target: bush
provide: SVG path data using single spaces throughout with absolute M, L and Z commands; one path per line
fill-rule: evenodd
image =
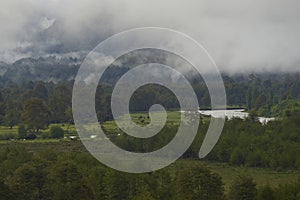
M 1 132 L 0 136 L 0 140 L 11 140 L 16 138 L 16 135 L 13 133 L 6 133 L 2 134 Z
M 28 140 L 33 140 L 37 138 L 37 136 L 33 133 L 31 133 L 27 135 L 25 139 Z
M 285 200 L 299 200 L 300 198 L 300 176 L 297 182 L 292 182 L 287 184 L 281 185 L 277 189 L 275 192 L 276 199 Z
M 199 165 L 194 165 L 187 168 L 179 172 L 179 173 L 175 179 L 175 182 L 178 199 L 195 200 L 193 199 L 204 200 L 208 199 L 213 200 L 220 200 L 224 199 L 224 189 L 223 184 L 221 178 L 218 174 L 212 172 L 207 168 L 203 166 L 198 164 Z
M 274 200 L 276 199 L 275 196 L 273 189 L 268 185 L 267 185 L 263 186 L 263 187 L 259 189 L 258 194 L 258 198 L 256 199 L 261 200 Z
M 245 158 L 243 150 L 240 148 L 235 148 L 232 154 L 231 155 L 230 160 L 230 164 L 234 165 L 238 165 L 238 166 L 246 164 L 245 163 Z
M 60 139 L 58 138 L 63 138 L 64 136 L 64 131 L 61 127 L 57 126 L 52 126 L 50 129 L 50 137 L 53 138 Z
M 40 135 L 42 140 L 43 139 L 47 139 L 51 138 L 50 132 L 48 130 L 47 132 L 42 132 Z
M 21 124 L 20 126 L 19 124 L 18 131 L 18 138 L 21 139 L 25 139 L 27 136 L 27 129 L 26 131 L 25 125 Z
M 230 188 L 229 197 L 229 199 L 234 200 L 254 200 L 256 197 L 257 192 L 256 185 L 256 184 L 252 178 L 244 174 L 241 174 L 236 178 Z

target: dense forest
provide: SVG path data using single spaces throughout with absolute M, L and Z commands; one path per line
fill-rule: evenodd
M 300 110 L 300 105 L 299 101 L 300 95 L 300 83 L 299 74 L 271 75 L 256 75 L 252 74 L 247 77 L 241 76 L 230 77 L 226 75 L 223 75 L 227 96 L 228 106 L 245 108 L 249 111 L 253 111 L 253 113 L 262 116 L 270 116 L 281 117 L 290 113 Z M 73 81 L 62 82 L 60 83 L 36 81 L 31 81 L 21 84 L 10 82 L 0 86 L 0 124 L 5 124 L 11 127 L 25 119 L 21 117 L 27 104 L 38 103 L 30 101 L 34 98 L 42 101 L 42 109 L 48 109 L 45 113 L 47 116 L 47 123 L 52 123 L 56 122 L 65 123 L 71 120 L 71 101 Z M 176 98 L 171 91 L 161 86 L 150 84 L 142 87 L 135 91 L 130 103 L 130 109 L 132 112 L 143 111 L 147 111 L 152 104 L 161 103 L 168 109 L 178 109 L 179 106 Z M 112 119 L 110 108 L 110 99 L 113 88 L 111 77 L 120 77 L 126 70 L 121 71 L 117 66 L 117 69 L 109 69 L 106 73 L 105 83 L 100 84 L 97 90 L 96 97 L 96 109 L 99 121 L 102 122 Z M 194 81 L 192 85 L 196 92 L 201 109 L 210 107 L 210 98 L 205 83 L 198 81 Z
M 227 199 L 236 200 L 248 200 L 252 199 L 263 200 L 271 199 L 276 200 L 295 200 L 299 199 L 300 191 L 300 180 L 282 184 L 274 188 L 267 184 L 262 186 L 257 186 L 255 180 L 245 172 L 241 172 L 237 176 L 233 177 L 229 189 L 225 193 L 224 184 L 221 177 L 199 161 L 192 164 L 188 164 L 181 168 L 173 169 L 176 164 L 170 167 L 155 172 L 143 174 L 131 174 L 119 172 L 106 167 L 101 164 L 87 153 L 80 150 L 70 149 L 66 152 L 69 143 L 62 146 L 62 150 L 44 148 L 40 151 L 30 152 L 24 148 L 12 144 L 8 147 L 2 147 L 0 151 L 0 168 L 1 172 L 0 179 L 0 199 L 10 200 L 19 199 L 64 199 L 68 200 L 81 199 L 105 199 L 109 200 L 126 199 L 130 200 L 134 199 L 139 200 L 166 199 L 208 200 L 206 199 L 217 200 Z M 55 147 L 60 147 L 57 143 Z
M 300 181 L 287 181 L 275 186 L 267 184 L 257 185 L 255 179 L 246 171 L 232 177 L 230 184 L 224 182 L 220 174 L 214 172 L 201 161 L 198 161 L 198 153 L 210 121 L 209 117 L 201 116 L 198 133 L 192 145 L 183 155 L 181 159 L 185 162 L 184 167 L 174 169 L 175 165 L 155 172 L 138 175 L 122 173 L 105 167 L 87 153 L 79 141 L 63 139 L 69 134 L 77 135 L 76 130 L 69 131 L 69 126 L 74 128 L 72 113 L 72 95 L 73 79 L 80 61 L 72 58 L 65 60 L 52 57 L 62 67 L 71 59 L 72 62 L 65 73 L 52 72 L 49 79 L 29 81 L 20 77 L 27 73 L 44 73 L 43 69 L 37 70 L 40 62 L 47 63 L 47 59 L 26 59 L 19 61 L 2 73 L 0 92 L 0 126 L 13 130 L 17 129 L 17 133 L 1 131 L 0 136 L 0 199 L 136 199 L 218 199 L 249 200 L 253 199 L 298 200 L 300 196 Z M 300 163 L 300 85 L 299 74 L 295 74 L 277 74 L 223 75 L 227 96 L 228 108 L 244 108 L 251 114 L 245 119 L 227 119 L 221 137 L 212 152 L 203 160 L 207 163 L 221 163 L 229 167 L 272 169 L 276 173 L 291 171 L 299 177 Z M 112 66 L 105 73 L 104 77 L 100 82 L 95 95 L 97 116 L 100 123 L 111 141 L 124 149 L 134 152 L 149 152 L 166 145 L 174 136 L 178 127 L 177 117 L 171 117 L 159 134 L 148 139 L 132 138 L 117 128 L 113 121 L 110 106 L 110 98 L 116 81 L 129 69 Z M 178 102 L 173 93 L 164 87 L 149 83 L 135 91 L 130 101 L 130 110 L 134 115 L 138 124 L 144 125 L 149 122 L 148 111 L 151 105 L 159 103 L 165 107 L 170 115 L 175 116 L 179 108 Z M 203 80 L 189 77 L 198 98 L 200 109 L 210 109 L 209 93 Z M 262 125 L 258 120 L 258 116 L 276 116 L 276 120 Z M 48 67 L 54 67 L 52 60 Z M 52 142 L 55 148 L 48 148 Z M 31 148 L 37 144 L 39 149 Z M 14 73 L 19 75 L 11 78 Z
M 72 124 L 71 95 L 73 81 L 56 84 L 38 81 L 20 85 L 11 83 L 1 88 L 1 126 L 18 127 L 18 134 L 0 134 L 0 140 L 17 140 L 21 139 L 32 140 L 36 138 L 45 139 L 46 144 L 41 143 L 41 149 L 37 150 L 28 149 L 19 146 L 18 142 L 11 141 L 8 145 L 1 145 L 0 152 L 0 192 L 3 199 L 144 199 L 234 199 L 238 200 L 247 199 L 295 199 L 299 199 L 300 191 L 300 181 L 291 181 L 283 183 L 275 187 L 267 184 L 258 186 L 250 174 L 242 172 L 233 178 L 229 188 L 225 190 L 223 181 L 220 175 L 212 171 L 200 161 L 189 165 L 188 159 L 198 159 L 198 152 L 209 124 L 209 117 L 202 116 L 197 136 L 192 145 L 181 158 L 187 162 L 184 167 L 176 170 L 168 168 L 156 172 L 139 175 L 121 173 L 103 166 L 80 147 L 74 150 L 72 141 L 58 142 L 55 149 L 48 149 L 47 138 L 63 138 L 66 132 L 57 126 L 51 126 L 50 133 L 42 131 L 52 124 Z M 235 118 L 230 120 L 226 120 L 224 129 L 219 141 L 213 150 L 204 160 L 208 162 L 226 163 L 230 166 L 249 167 L 272 169 L 279 172 L 290 170 L 299 171 L 300 167 L 300 118 L 298 99 L 299 95 L 288 95 L 282 92 L 277 101 L 272 102 L 269 110 L 278 116 L 277 120 L 266 124 L 259 123 L 256 116 L 268 103 L 249 109 L 252 113 L 244 120 Z M 99 85 L 96 97 L 98 117 L 110 139 L 116 144 L 124 149 L 135 152 L 146 152 L 162 147 L 172 139 L 177 129 L 177 121 L 167 121 L 166 125 L 158 135 L 149 139 L 140 139 L 132 138 L 119 130 L 110 130 L 111 118 L 109 106 L 112 85 Z M 162 87 L 154 85 L 140 88 L 133 96 L 130 109 L 135 112 L 139 123 L 143 124 L 148 118 L 144 110 L 154 103 L 164 103 L 169 110 L 176 109 L 177 104 L 176 100 L 172 101 L 173 94 Z M 247 94 L 259 83 L 252 84 L 246 91 L 240 103 L 234 102 L 234 106 L 238 105 L 242 107 L 247 101 Z M 241 84 L 225 83 L 229 92 L 228 97 L 239 89 Z M 268 88 L 275 91 L 284 86 L 286 79 L 282 79 L 282 84 Z M 144 98 L 146 93 L 150 93 L 152 98 Z M 194 83 L 200 88 L 202 83 Z M 243 87 L 247 87 L 248 80 Z M 259 94 L 256 101 L 260 100 Z

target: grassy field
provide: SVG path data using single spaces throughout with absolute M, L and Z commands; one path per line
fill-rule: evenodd
M 142 112 L 138 113 L 132 113 L 130 114 L 133 121 L 137 124 L 141 126 L 144 126 L 150 123 L 151 121 L 147 112 Z M 46 129 L 41 131 L 40 135 L 44 133 L 46 133 L 50 131 L 51 126 L 59 126 L 65 131 L 67 135 L 76 135 L 76 129 L 74 124 L 52 124 Z M 180 114 L 182 113 L 175 111 L 169 111 L 171 112 L 167 112 L 167 124 L 176 125 L 178 125 L 180 121 Z M 116 124 L 115 121 L 108 121 L 103 124 L 103 125 L 108 134 L 117 134 L 121 132 L 121 131 Z M 0 126 L 0 142 L 1 140 L 1 136 L 10 135 L 14 135 L 15 137 L 17 136 L 18 126 L 14 126 L 11 130 L 9 127 L 4 126 Z M 96 128 L 93 126 L 89 126 L 89 130 L 90 129 Z M 99 125 L 94 125 L 97 126 Z
M 0 142 L 4 142 L 9 139 L 6 138 L 11 138 L 16 139 L 17 137 L 18 130 L 18 126 L 14 126 L 11 130 L 9 127 L 5 126 L 0 126 Z M 65 131 L 66 135 L 76 135 L 76 129 L 74 125 L 72 123 L 71 125 L 65 124 L 51 124 L 47 129 L 43 130 L 38 134 L 38 138 L 36 142 L 45 142 L 40 140 L 39 141 L 39 136 L 40 136 L 44 133 L 45 133 L 49 132 L 51 127 L 54 126 L 58 126 L 62 128 Z M 49 141 L 48 138 L 47 140 Z M 27 142 L 29 142 L 28 140 Z
M 0 134 L 17 134 L 18 126 L 14 126 L 11 130 L 9 127 L 4 126 L 0 126 Z

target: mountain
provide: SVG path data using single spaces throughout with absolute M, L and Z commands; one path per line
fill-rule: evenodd
M 7 71 L 9 67 L 9 65 L 5 63 L 0 61 L 0 76 L 3 76 Z
M 89 51 L 93 49 L 99 43 L 110 36 L 113 32 L 109 29 L 102 29 L 98 27 L 93 27 L 89 26 L 87 27 L 83 25 L 81 26 L 72 27 L 73 31 L 69 30 L 64 22 L 59 20 L 55 20 L 45 28 L 40 30 L 33 34 L 29 40 L 30 45 L 22 50 L 24 52 L 30 52 L 34 55 L 41 55 L 41 52 L 46 55 L 47 54 L 58 54 L 82 51 Z
M 5 84 L 6 82 L 23 83 L 30 81 L 39 81 L 39 80 L 47 82 L 54 81 L 52 82 L 57 82 L 65 80 L 70 80 L 74 79 L 77 71 L 82 61 L 81 59 L 71 57 L 65 58 L 58 58 L 54 56 L 50 56 L 45 58 L 44 57 L 36 58 L 24 58 L 19 60 L 12 64 L 0 63 L 0 82 Z

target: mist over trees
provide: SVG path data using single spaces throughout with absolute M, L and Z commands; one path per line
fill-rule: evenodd
M 189 166 L 175 173 L 166 170 L 135 176 L 117 172 L 101 165 L 87 154 L 79 150 L 75 154 L 48 150 L 36 152 L 15 147 L 4 148 L 0 147 L 0 191 L 4 199 L 137 199 L 254 199 L 262 200 L 269 199 L 281 200 L 286 198 L 297 199 L 299 195 L 299 182 L 293 182 L 276 187 L 258 186 L 253 178 L 244 174 L 233 178 L 232 186 L 225 191 L 224 184 L 220 176 L 201 164 Z M 246 120 L 236 119 L 226 120 L 223 132 L 217 144 L 212 151 L 204 160 L 208 162 L 225 163 L 233 167 L 249 167 L 271 169 L 279 172 L 300 169 L 299 123 L 300 119 L 300 83 L 299 74 L 278 74 L 222 75 L 224 80 L 229 108 L 245 108 L 250 114 Z M 59 73 L 53 72 L 50 79 L 29 81 L 30 77 L 36 75 L 44 69 L 40 68 L 38 62 L 47 62 L 47 59 L 31 60 L 25 59 L 18 64 L 23 66 L 27 63 L 37 62 L 31 74 L 29 65 L 19 72 L 17 78 L 11 79 L 13 68 L 5 72 L 0 87 L 0 125 L 12 129 L 17 126 L 17 135 L 1 135 L 1 139 L 11 142 L 10 140 L 53 139 L 63 141 L 66 133 L 61 127 L 53 124 L 63 124 L 69 126 L 73 123 L 72 110 L 72 89 L 74 82 L 72 76 L 76 73 L 78 60 L 74 60 L 65 73 Z M 173 93 L 166 88 L 155 84 L 148 84 L 136 90 L 130 100 L 129 110 L 133 113 L 144 113 L 148 111 L 150 106 L 158 103 L 163 105 L 168 111 L 175 111 L 179 109 L 179 104 Z M 136 152 L 148 152 L 160 148 L 168 143 L 173 137 L 177 129 L 176 122 L 168 122 L 161 132 L 151 139 L 139 139 L 133 138 L 116 129 L 108 133 L 110 140 L 125 150 Z M 130 68 L 121 68 L 114 65 L 106 71 L 103 79 L 99 81 L 95 97 L 97 117 L 102 127 L 113 119 L 110 106 L 112 92 L 116 81 Z M 196 137 L 192 145 L 182 156 L 182 160 L 198 159 L 199 149 L 209 124 L 209 117 L 201 116 L 200 126 Z M 210 100 L 207 88 L 202 79 L 193 79 L 190 76 L 192 85 L 197 95 L 200 108 L 210 108 Z M 275 116 L 277 120 L 263 125 L 257 121 L 257 116 Z M 138 120 L 143 125 L 148 120 L 147 116 L 140 116 Z M 51 58 L 57 60 L 55 64 L 63 66 L 64 62 L 56 58 Z M 47 129 L 51 125 L 48 133 L 43 133 L 43 129 Z M 73 146 L 73 142 L 63 147 Z

